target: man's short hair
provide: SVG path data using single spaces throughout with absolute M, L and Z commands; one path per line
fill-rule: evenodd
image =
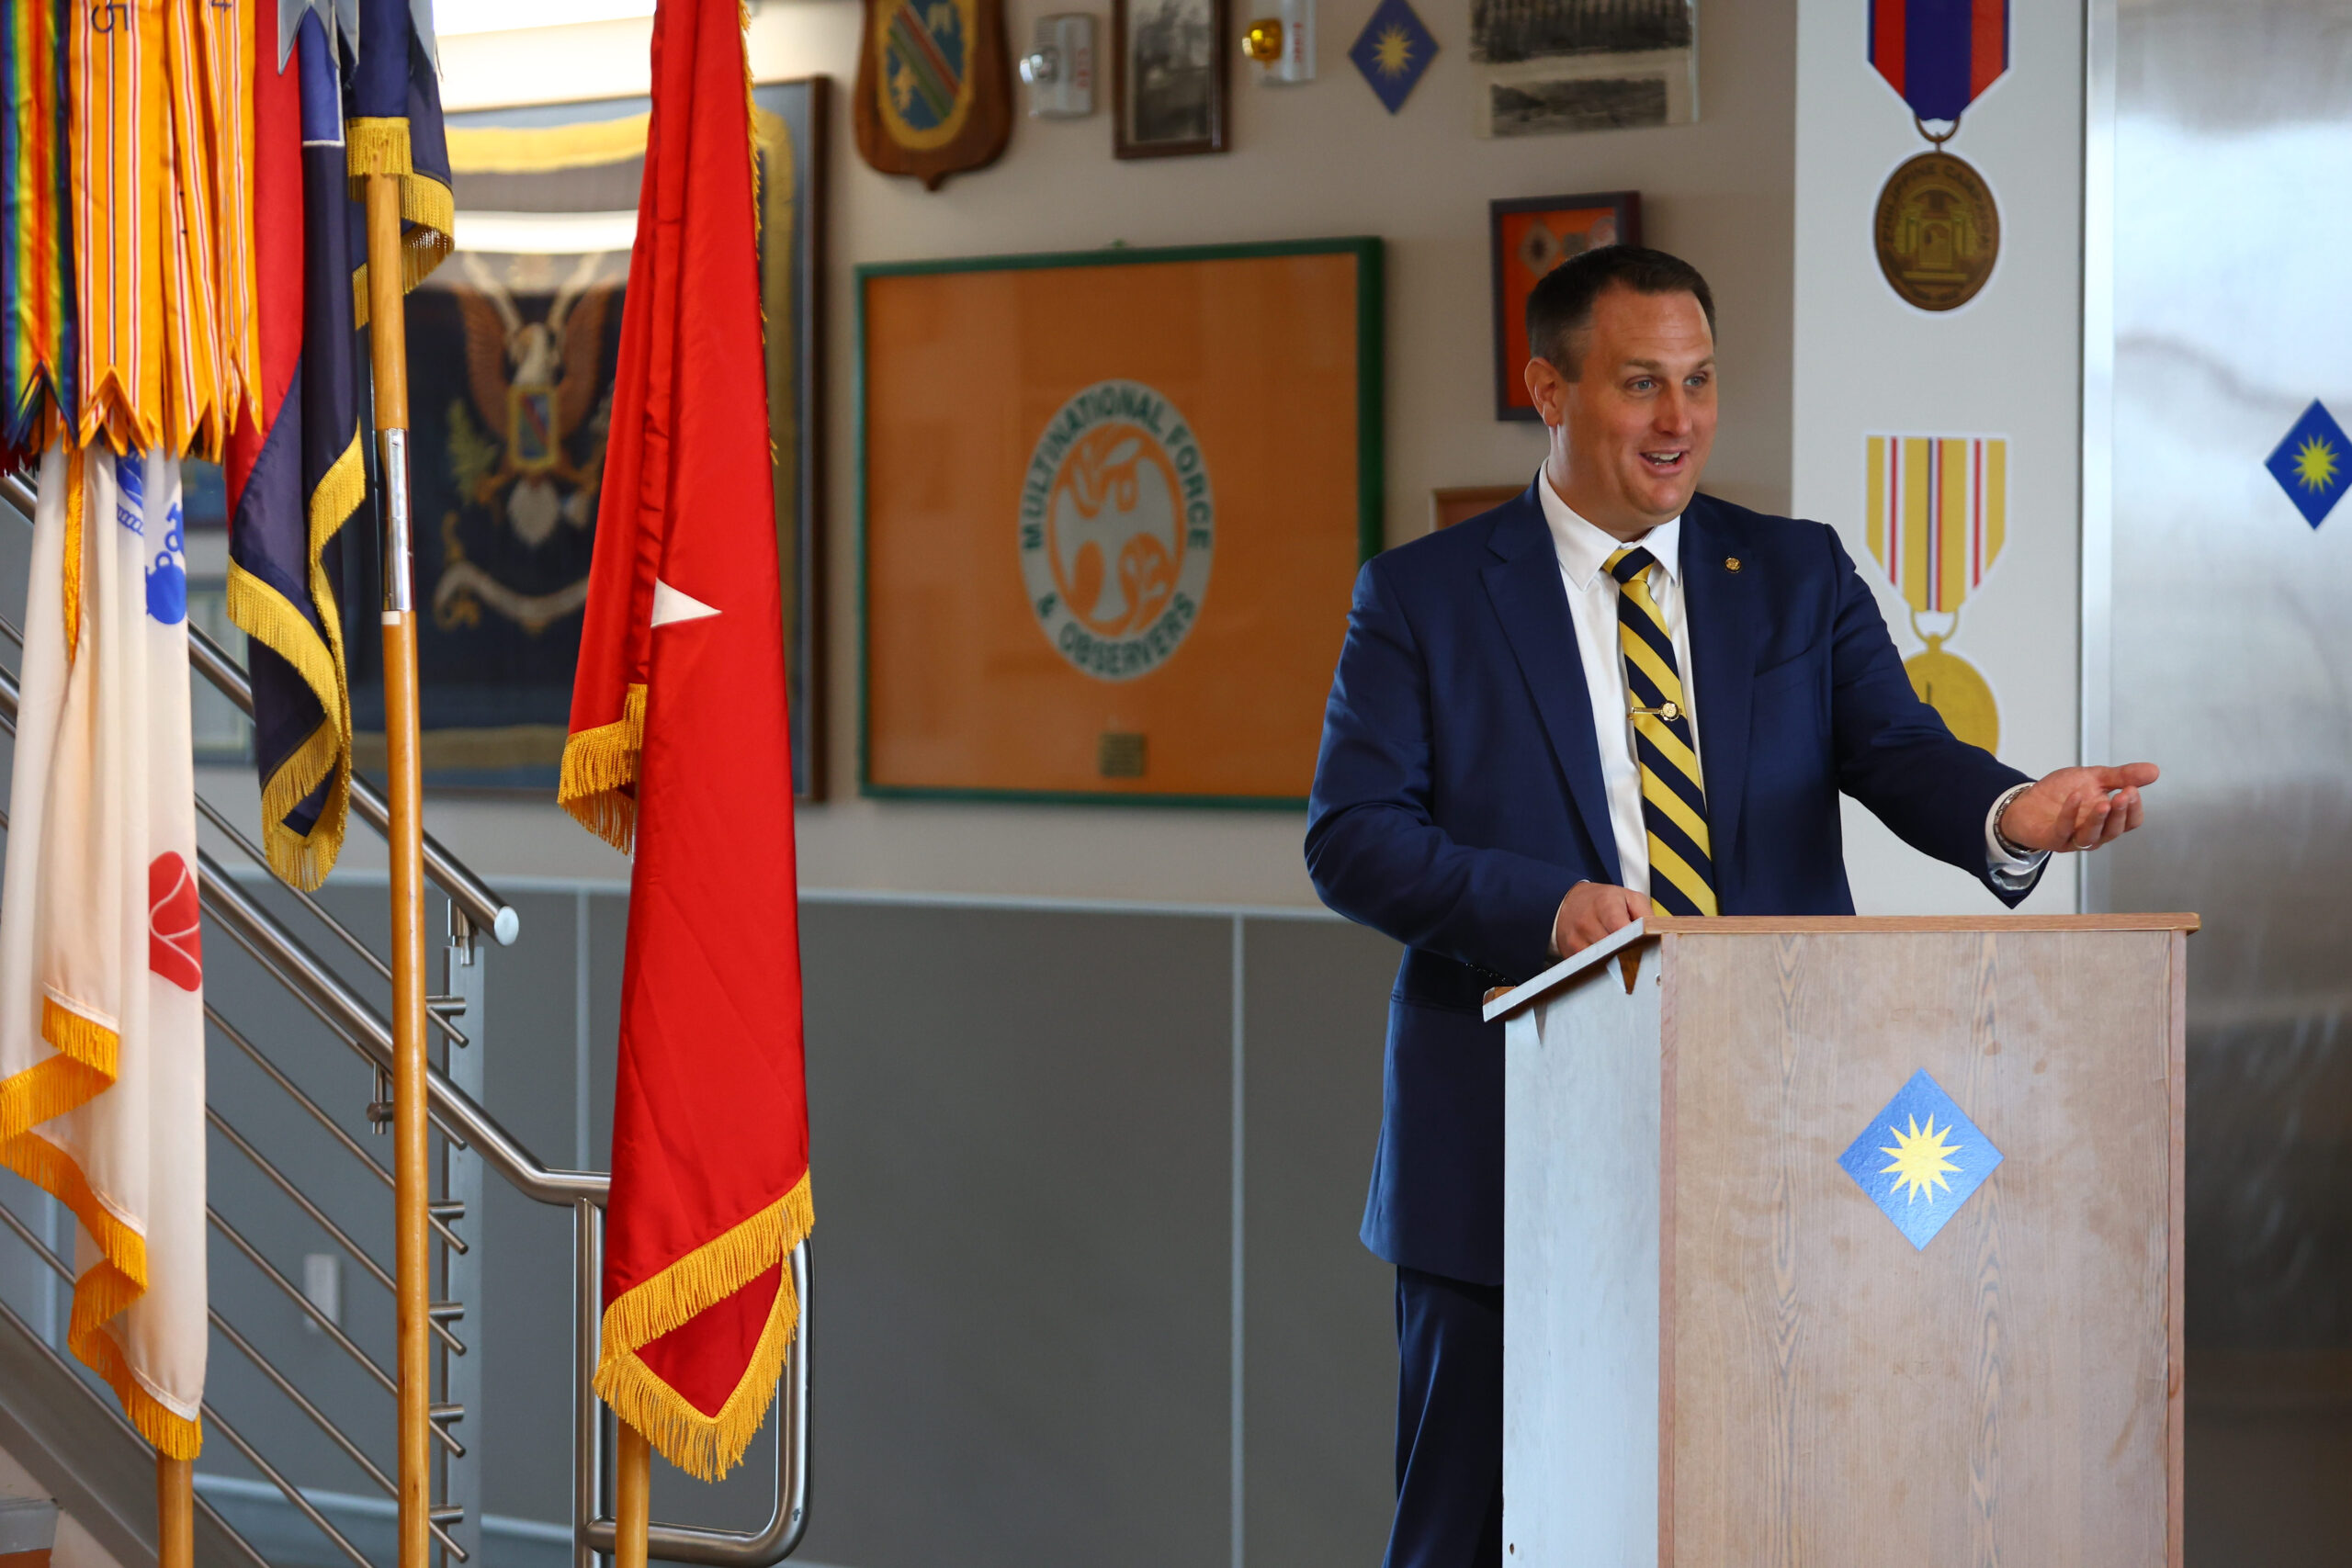
M 1531 356 L 1545 359 L 1571 381 L 1579 378 L 1584 344 L 1580 339 L 1590 324 L 1596 299 L 1611 286 L 1623 286 L 1645 296 L 1686 292 L 1696 298 L 1713 334 L 1715 325 L 1714 305 L 1708 284 L 1694 266 L 1668 253 L 1638 246 L 1612 245 L 1587 251 L 1566 261 L 1538 281 L 1526 299 L 1524 321 Z

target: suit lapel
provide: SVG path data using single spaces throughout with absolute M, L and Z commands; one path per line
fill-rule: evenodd
M 1723 524 L 1712 502 L 1701 495 L 1686 509 L 1680 551 L 1688 635 L 1693 667 L 1693 693 L 1718 899 L 1725 913 L 1736 912 L 1739 891 L 1737 850 L 1742 800 L 1748 760 L 1754 657 L 1761 613 L 1755 597 L 1760 572 L 1736 573 L 1725 563 L 1739 555 L 1742 541 Z
M 1482 578 L 1510 640 L 1589 840 L 1613 883 L 1622 878 L 1599 759 L 1594 717 L 1563 580 L 1539 502 L 1532 486 L 1495 526 L 1489 547 L 1501 558 L 1483 569 Z

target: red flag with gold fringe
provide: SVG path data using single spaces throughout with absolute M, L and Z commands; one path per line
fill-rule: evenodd
M 624 984 L 597 1392 L 679 1469 L 712 1480 L 738 1461 L 763 1418 L 798 1315 L 786 1258 L 811 1227 L 790 772 L 778 558 L 773 517 L 747 63 L 739 0 L 659 0 L 652 39 L 652 107 L 583 637 L 559 798 L 582 823 L 635 856 Z

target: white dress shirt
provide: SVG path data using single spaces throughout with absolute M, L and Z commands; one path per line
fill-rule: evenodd
M 1569 508 L 1540 471 L 1535 484 L 1566 589 L 1587 690 L 1590 696 L 1601 772 L 1623 887 L 1648 893 L 1647 837 L 1619 627 L 1619 585 L 1603 566 L 1622 543 Z M 1690 714 L 1693 753 L 1703 761 L 1703 694 L 1696 687 L 1687 626 L 1679 551 L 1680 525 L 1679 515 L 1634 541 L 1650 552 L 1661 568 L 1649 585 L 1671 638 L 1686 711 Z M 1987 865 L 1996 885 L 2021 887 L 2047 857 L 2047 851 L 2014 857 L 2004 849 L 1994 829 L 2001 809 L 2018 791 L 2011 790 L 1996 799 L 1985 821 Z
M 1622 543 L 1569 508 L 1541 475 L 1536 485 L 1566 588 L 1587 690 L 1591 699 L 1602 776 L 1623 886 L 1646 894 L 1649 885 L 1647 840 L 1619 624 L 1619 585 L 1603 566 Z M 1657 559 L 1664 582 L 1653 576 L 1650 588 L 1672 640 L 1685 710 L 1690 714 L 1694 754 L 1704 757 L 1683 601 L 1679 552 L 1680 520 L 1679 516 L 1657 527 L 1637 542 Z

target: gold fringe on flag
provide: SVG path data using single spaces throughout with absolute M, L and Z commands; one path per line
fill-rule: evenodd
M 582 825 L 625 854 L 631 852 L 636 814 L 633 793 L 643 734 L 647 687 L 634 682 L 627 690 L 622 718 L 569 736 L 561 760 L 558 803 Z
M 193 1460 L 201 1448 L 201 1423 L 162 1404 L 139 1382 L 107 1325 L 144 1294 L 149 1278 L 144 1238 L 99 1200 L 79 1166 L 61 1148 L 31 1130 L 37 1123 L 69 1113 L 109 1089 L 118 1078 L 119 1033 L 112 1025 L 46 995 L 42 1001 L 41 1037 L 57 1054 L 0 1083 L 0 1162 L 62 1203 L 92 1239 L 101 1258 L 76 1280 L 66 1339 L 72 1353 L 110 1383 L 140 1434 L 169 1458 Z
M 594 1391 L 673 1464 L 706 1482 L 715 1481 L 739 1461 L 763 1422 L 797 1324 L 799 1305 L 787 1258 L 814 1226 L 809 1179 L 806 1173 L 786 1196 L 628 1291 L 606 1307 L 602 1320 L 603 1348 Z M 716 1416 L 702 1413 L 652 1372 L 637 1353 L 643 1346 L 678 1327 L 774 1268 L 779 1271 L 777 1292 L 765 1325 L 741 1378 Z
M 352 117 L 345 120 L 346 173 L 356 183 L 375 173 L 408 176 L 413 173 L 410 126 L 406 118 Z M 364 189 L 355 183 L 352 194 L 356 200 L 364 197 Z
M 41 1036 L 59 1054 L 28 1067 L 0 1084 L 0 1145 L 12 1145 L 40 1122 L 66 1113 L 96 1096 L 116 1081 L 120 1039 L 114 1027 L 43 997 Z
M 65 454 L 64 529 L 61 574 L 63 639 L 67 669 L 72 671 L 78 651 L 83 589 L 84 525 L 85 506 L 84 453 L 77 447 L 69 447 Z
M 273 873 L 290 885 L 308 892 L 323 884 L 336 862 L 347 826 L 351 739 L 345 655 L 336 602 L 323 568 L 323 552 L 366 496 L 361 437 L 355 429 L 349 443 L 309 498 L 307 549 L 311 596 L 324 636 L 289 599 L 232 561 L 230 565 L 225 604 L 232 621 L 292 665 L 322 708 L 322 721 L 264 784 L 262 795 L 265 847 Z M 318 819 L 306 835 L 288 826 L 284 819 L 324 781 L 330 785 Z
M 405 118 L 354 117 L 345 122 L 346 169 L 354 200 L 365 199 L 364 183 L 369 175 L 381 174 L 399 177 L 403 235 L 401 259 L 403 294 L 412 291 L 445 260 L 454 248 L 454 196 L 448 185 L 413 167 L 409 123 Z M 365 328 L 368 321 L 368 265 L 363 259 L 353 271 L 355 328 Z

